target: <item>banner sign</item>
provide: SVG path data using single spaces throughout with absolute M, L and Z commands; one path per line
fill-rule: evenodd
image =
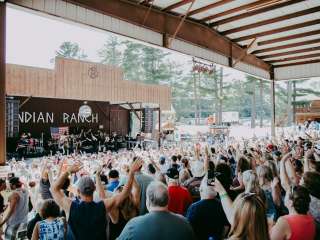
M 35 124 L 37 123 L 48 124 L 52 124 L 55 122 L 56 118 L 60 118 L 61 122 L 65 124 L 78 123 L 98 123 L 98 115 L 97 113 L 89 115 L 90 116 L 85 117 L 75 113 L 62 113 L 57 116 L 52 112 L 20 112 L 19 115 L 19 119 L 20 123 L 31 123 Z

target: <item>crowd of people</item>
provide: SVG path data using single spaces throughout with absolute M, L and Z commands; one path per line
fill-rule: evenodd
M 28 239 L 55 240 L 69 239 L 82 240 L 130 239 L 135 240 L 153 239 L 170 240 L 217 240 L 221 239 L 240 240 L 308 240 L 319 239 L 320 205 L 320 144 L 319 133 L 312 134 L 280 136 L 275 139 L 258 138 L 237 140 L 229 138 L 224 142 L 209 144 L 205 142 L 176 145 L 158 149 L 147 149 L 135 148 L 131 150 L 123 149 L 116 152 L 109 151 L 95 154 L 77 153 L 66 155 L 56 155 L 36 159 L 31 162 L 17 161 L 10 161 L 11 172 L 7 178 L 0 180 L 0 209 L 2 213 L 0 224 L 4 231 L 4 239 L 23 239 L 24 234 Z

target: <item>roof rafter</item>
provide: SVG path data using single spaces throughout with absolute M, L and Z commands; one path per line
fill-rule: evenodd
M 236 0 L 221 0 L 219 1 L 205 6 L 194 10 L 189 12 L 188 16 L 190 16 L 206 11 L 210 9 L 217 8 L 215 7 L 221 6 L 230 2 L 234 1 Z
M 280 62 L 292 61 L 295 60 L 306 59 L 311 58 L 320 57 L 320 53 L 314 53 L 316 54 L 311 54 L 298 56 L 292 57 L 283 58 L 274 60 L 266 61 L 271 64 L 272 64 Z
M 213 19 L 221 17 L 234 13 L 244 10 L 249 9 L 258 5 L 262 3 L 266 3 L 274 1 L 275 0 L 261 0 L 256 2 L 255 2 L 244 5 L 242 5 L 238 7 L 224 11 L 220 13 L 215 14 L 201 19 L 201 21 L 209 21 Z
M 231 39 L 236 42 L 240 42 L 246 40 L 264 36 L 271 35 L 282 32 L 293 30 L 301 28 L 318 24 L 320 24 L 320 19 L 317 19 L 313 20 L 300 23 L 287 26 L 279 28 L 261 32 L 245 36 L 234 39 Z
M 302 65 L 315 63 L 319 63 L 320 61 L 320 59 L 317 59 L 315 60 L 306 61 L 298 62 L 285 64 L 272 66 L 275 68 L 278 68 L 291 66 Z
M 279 46 L 267 48 L 254 51 L 253 54 L 259 54 L 272 51 L 280 50 L 290 48 L 312 44 L 320 43 L 320 39 L 315 39 L 311 40 L 299 42 Z
M 220 32 L 221 34 L 226 35 L 232 34 L 237 32 L 246 31 L 246 30 L 274 23 L 290 19 L 295 18 L 313 13 L 318 12 L 320 11 L 320 6 L 318 6 L 316 7 L 307 9 L 282 16 L 261 21 L 235 28 Z
M 301 33 L 287 36 L 273 39 L 263 41 L 259 42 L 258 41 L 258 46 L 266 45 L 275 43 L 285 41 L 291 40 L 299 38 L 301 38 L 309 36 L 316 35 L 320 34 L 320 29 L 318 30 L 317 30 Z
M 267 55 L 259 56 L 260 59 L 266 59 L 279 57 L 284 56 L 288 56 L 290 55 L 303 53 L 316 51 L 319 50 L 320 50 L 320 46 L 318 47 L 314 47 L 302 49 L 295 50 L 278 53 L 272 54 Z
M 274 10 L 280 8 L 295 4 L 301 2 L 302 2 L 306 0 L 292 0 L 290 1 L 289 1 L 273 5 L 262 8 L 255 10 L 251 11 L 241 14 L 231 17 L 214 22 L 210 24 L 209 23 L 210 27 L 214 27 L 220 25 L 231 22 L 248 17 Z

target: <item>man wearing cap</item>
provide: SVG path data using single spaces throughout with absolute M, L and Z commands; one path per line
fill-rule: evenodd
M 51 190 L 54 199 L 65 212 L 68 220 L 68 223 L 75 239 L 80 240 L 106 240 L 107 224 L 107 215 L 113 208 L 118 208 L 123 201 L 127 198 L 131 191 L 134 175 L 134 173 L 142 166 L 142 161 L 139 159 L 132 164 L 129 174 L 127 183 L 124 187 L 122 192 L 112 197 L 99 202 L 93 202 L 93 194 L 96 189 L 95 183 L 93 181 L 89 176 L 82 177 L 79 181 L 78 186 L 78 192 L 82 201 L 72 201 L 71 199 L 64 195 L 62 189 L 65 182 L 70 175 L 79 171 L 83 167 L 78 163 L 77 163 L 69 167 L 67 172 L 66 172 L 59 177 L 53 185 Z
M 169 168 L 166 174 L 167 178 L 168 185 L 169 201 L 168 207 L 169 211 L 179 214 L 183 215 L 185 214 L 187 209 L 192 203 L 192 198 L 188 190 L 185 188 L 179 185 L 179 171 L 174 167 L 170 168 Z

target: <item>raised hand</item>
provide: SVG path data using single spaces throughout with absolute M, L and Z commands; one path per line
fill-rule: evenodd
M 138 171 L 141 167 L 143 165 L 143 161 L 142 158 L 138 157 L 140 158 L 138 158 L 131 164 L 130 171 L 131 172 L 133 173 Z
M 72 165 L 68 167 L 68 172 L 72 173 L 76 173 L 82 169 L 83 167 L 83 165 L 79 162 L 77 162 Z
M 216 178 L 215 177 L 214 187 L 215 191 L 219 193 L 219 194 L 224 193 L 226 192 L 225 188 L 223 186 L 220 181 Z

